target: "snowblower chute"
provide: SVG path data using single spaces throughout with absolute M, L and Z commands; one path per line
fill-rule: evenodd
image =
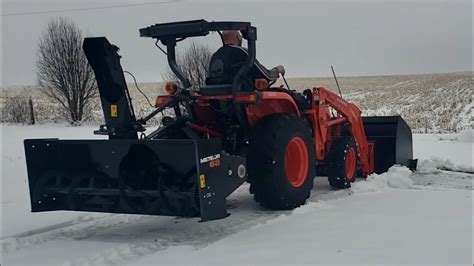
M 248 22 L 208 22 L 204 20 L 157 24 L 141 29 L 140 36 L 156 39 L 156 45 L 163 45 L 169 66 L 179 81 L 168 82 L 165 87 L 167 94 L 157 96 L 155 109 L 147 116 L 140 118 L 136 117 L 120 62 L 119 48 L 103 37 L 85 39 L 83 48 L 97 80 L 105 122 L 94 134 L 108 136 L 107 140 L 78 140 L 36 139 L 24 140 L 32 212 L 63 210 L 198 217 L 205 221 L 227 217 L 226 198 L 245 181 L 250 183 L 250 191 L 261 206 L 274 210 L 289 210 L 303 205 L 311 194 L 314 179 L 320 168 L 325 170 L 330 185 L 336 189 L 348 188 L 358 175 L 364 177 L 373 173 L 385 171 L 395 163 L 413 167 L 411 131 L 401 117 L 385 117 L 363 118 L 357 106 L 325 88 L 315 88 L 301 92 L 274 85 L 278 78 L 266 72 L 256 59 L 257 30 Z M 212 31 L 218 32 L 222 38 L 223 46 L 212 56 L 205 84 L 199 87 L 191 83 L 176 61 L 176 45 L 189 37 L 207 36 Z M 240 31 L 248 49 L 226 44 L 222 31 Z M 160 124 L 151 132 L 144 129 L 154 117 Z

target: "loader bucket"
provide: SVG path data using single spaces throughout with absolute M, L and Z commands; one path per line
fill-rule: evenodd
M 202 222 L 227 217 L 226 198 L 246 180 L 246 158 L 224 154 L 219 140 L 70 140 L 48 139 L 31 139 L 24 141 L 26 156 L 32 212 L 39 212 L 61 210 L 154 215 L 194 217 L 201 217 Z
M 374 153 L 375 173 L 381 173 L 386 172 L 392 165 L 397 164 L 409 167 L 410 169 L 415 170 L 416 168 L 416 160 L 413 160 L 413 156 L 412 133 L 410 128 L 401 116 L 375 116 L 373 117 L 363 117 L 363 121 L 366 135 L 369 142 L 373 142 L 375 150 Z

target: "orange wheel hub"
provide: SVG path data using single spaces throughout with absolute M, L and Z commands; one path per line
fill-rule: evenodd
M 348 181 L 352 181 L 355 177 L 356 169 L 356 152 L 354 148 L 349 148 L 346 155 L 345 167 L 346 173 L 346 178 Z
M 308 171 L 309 159 L 308 152 L 306 145 L 303 139 L 299 137 L 295 137 L 290 140 L 287 146 L 285 156 L 285 162 L 286 174 L 288 179 L 290 183 L 293 187 L 301 187 L 304 183 L 307 177 Z

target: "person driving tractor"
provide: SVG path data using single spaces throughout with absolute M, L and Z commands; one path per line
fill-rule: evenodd
M 215 52 L 211 58 L 210 65 L 210 83 L 229 83 L 238 71 L 248 55 L 247 49 L 242 47 L 242 36 L 240 31 L 229 30 L 222 32 L 223 46 Z M 285 66 L 279 65 L 269 70 L 255 59 L 254 65 L 250 70 L 246 79 L 248 81 L 247 85 L 253 84 L 253 81 L 258 78 L 264 78 L 271 82 L 276 81 L 279 77 L 280 74 L 285 76 Z

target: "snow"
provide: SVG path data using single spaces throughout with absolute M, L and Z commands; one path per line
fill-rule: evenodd
M 458 134 L 458 138 L 457 139 L 459 142 L 472 143 L 474 142 L 474 130 L 463 130 Z
M 465 170 L 469 172 L 473 172 L 473 167 L 474 163 L 473 158 L 474 142 L 472 139 L 473 129 L 456 134 L 415 134 L 413 138 L 414 140 L 414 157 L 420 159 L 420 165 L 422 165 L 424 160 L 431 160 L 439 167 L 444 166 L 448 168 L 452 167 L 459 171 Z M 471 142 L 468 137 L 465 137 L 471 135 Z M 434 148 L 433 145 L 437 145 Z
M 474 169 L 471 164 L 470 166 L 462 165 L 457 165 L 453 163 L 450 159 L 444 159 L 437 157 L 432 157 L 431 159 L 427 160 L 422 160 L 419 165 L 418 170 L 418 172 L 423 173 L 436 173 L 440 171 L 440 169 L 456 171 L 470 173 L 474 173 Z
M 442 264 L 469 263 L 471 251 L 470 237 L 465 233 L 471 231 L 471 219 L 455 219 L 469 216 L 462 211 L 470 209 L 469 193 L 449 193 L 411 190 L 397 191 L 392 190 L 382 193 L 362 194 L 329 201 L 321 205 L 310 204 L 300 208 L 309 210 L 303 212 L 299 211 L 290 215 L 276 218 L 269 224 L 240 232 L 201 249 L 191 246 L 185 246 L 175 250 L 169 249 L 129 264 L 151 264 L 155 261 L 165 264 L 172 264 L 177 262 L 181 264 L 196 263 L 200 265 L 210 264 L 223 265 L 231 264 L 246 265 L 263 263 L 280 265 L 355 264 L 365 265 L 390 263 L 395 264 Z M 463 203 L 457 208 L 451 208 L 450 202 Z M 443 216 L 438 212 L 443 209 Z M 178 257 L 177 254 L 187 254 Z
M 385 190 L 389 188 L 397 188 L 408 189 L 412 188 L 414 183 L 410 176 L 412 172 L 408 168 L 399 166 L 392 166 L 388 172 L 380 174 L 373 174 L 367 177 L 366 182 L 357 182 L 352 185 L 351 190 L 356 193 L 367 192 L 375 192 Z
M 413 173 L 404 167 L 394 166 L 386 173 L 370 176 L 353 184 L 352 189 L 332 191 L 324 177 L 315 179 L 315 187 L 307 204 L 292 211 L 268 211 L 258 206 L 248 192 L 248 185 L 241 186 L 228 200 L 230 216 L 222 220 L 200 223 L 198 218 L 189 219 L 185 218 L 64 212 L 30 213 L 22 139 L 35 137 L 98 138 L 91 133 L 96 127 L 72 127 L 61 125 L 24 126 L 2 126 L 2 229 L 1 233 L 2 251 L 1 265 L 129 265 L 250 265 L 273 264 L 283 265 L 350 264 L 412 264 L 473 265 L 473 189 L 472 131 L 442 135 L 434 134 L 414 135 L 414 154 L 420 160 L 418 172 Z
M 3 164 L 2 173 L 2 196 L 1 203 L 3 210 L 2 218 L 4 225 L 3 229 L 8 228 L 2 235 L 7 236 L 19 234 L 26 231 L 34 230 L 57 223 L 67 222 L 73 219 L 81 219 L 81 217 L 74 213 L 64 212 L 59 212 L 52 215 L 45 213 L 39 213 L 27 218 L 34 218 L 34 224 L 17 220 L 23 216 L 17 216 L 16 213 L 28 213 L 30 209 L 29 202 L 29 191 L 27 185 L 27 179 L 26 166 L 24 158 L 23 140 L 27 138 L 46 138 L 56 136 L 63 138 L 104 138 L 92 135 L 94 127 L 83 127 L 85 128 L 70 127 L 59 124 L 38 127 L 32 126 L 2 126 L 2 160 Z

